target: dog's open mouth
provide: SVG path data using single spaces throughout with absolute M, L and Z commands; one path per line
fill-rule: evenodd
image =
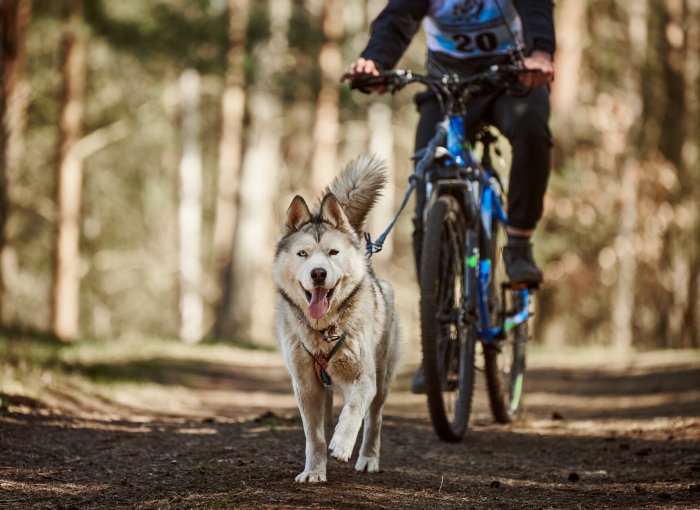
M 323 287 L 314 287 L 310 292 L 304 288 L 305 295 L 308 302 L 310 316 L 317 320 L 322 318 L 327 312 L 329 308 L 329 304 L 334 292 L 335 288 L 328 289 Z

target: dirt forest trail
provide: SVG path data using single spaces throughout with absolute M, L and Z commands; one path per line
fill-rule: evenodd
M 111 392 L 86 391 L 70 380 L 45 381 L 45 390 L 35 399 L 5 390 L 0 416 L 0 509 L 232 508 L 542 508 L 700 508 L 700 365 L 697 354 L 666 354 L 638 356 L 633 363 L 617 365 L 533 357 L 527 377 L 526 410 L 516 424 L 496 426 L 490 417 L 481 380 L 477 387 L 471 428 L 461 444 L 439 442 L 430 424 L 424 397 L 410 394 L 407 390 L 414 365 L 404 365 L 387 405 L 382 436 L 382 472 L 370 475 L 355 472 L 352 464 L 329 463 L 328 484 L 302 486 L 292 481 L 304 464 L 304 436 L 288 376 L 277 353 L 233 350 L 206 360 L 152 357 L 138 362 L 72 366 L 72 370 L 85 374 L 95 370 L 112 378 L 136 379 L 137 386 L 119 385 Z

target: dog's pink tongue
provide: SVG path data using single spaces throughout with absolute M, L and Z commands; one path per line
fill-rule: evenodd
M 309 312 L 312 317 L 317 320 L 323 317 L 328 312 L 329 304 L 327 297 L 328 289 L 317 287 L 311 291 L 312 296 L 309 305 Z

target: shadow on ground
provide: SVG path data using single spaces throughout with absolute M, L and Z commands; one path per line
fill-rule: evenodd
M 3 459 L 0 463 L 0 506 L 7 508 L 279 508 L 299 507 L 342 508 L 466 508 L 484 506 L 491 508 L 594 508 L 641 507 L 688 508 L 697 504 L 699 492 L 700 456 L 697 439 L 662 437 L 653 440 L 634 433 L 622 436 L 616 434 L 575 436 L 555 430 L 544 433 L 482 426 L 469 432 L 462 444 L 447 444 L 436 440 L 426 420 L 391 415 L 385 420 L 383 472 L 369 475 L 355 472 L 350 465 L 329 464 L 329 484 L 314 486 L 293 484 L 293 477 L 303 466 L 303 436 L 300 420 L 268 414 L 244 423 L 223 423 L 218 421 L 156 420 L 146 422 L 83 420 L 67 417 L 27 415 L 4 415 L 1 422 Z
M 491 422 L 481 379 L 477 384 L 473 425 L 461 444 L 439 442 L 431 427 L 423 397 L 406 392 L 412 366 L 401 374 L 388 404 L 382 439 L 382 473 L 357 474 L 350 465 L 329 463 L 329 483 L 315 486 L 294 484 L 294 476 L 303 469 L 304 437 L 300 419 L 294 407 L 289 379 L 280 363 L 256 366 L 222 362 L 153 358 L 130 363 L 97 363 L 65 366 L 68 372 L 140 392 L 134 381 L 159 388 L 156 398 L 146 391 L 139 401 L 151 404 L 150 411 L 118 404 L 103 395 L 88 395 L 83 387 L 46 388 L 47 396 L 60 391 L 71 405 L 63 407 L 43 398 L 30 398 L 8 392 L 0 394 L 0 508 L 18 509 L 107 508 L 167 509 L 172 508 L 500 508 L 511 509 L 560 508 L 698 508 L 700 492 L 700 367 L 686 366 L 629 370 L 536 368 L 528 372 L 525 414 L 514 423 L 503 427 Z M 159 398 L 187 401 L 178 412 L 166 412 Z M 256 394 L 255 406 L 241 405 Z M 259 416 L 250 420 L 250 412 L 257 409 Z
M 61 363 L 60 368 L 68 373 L 77 373 L 97 382 L 118 383 L 152 383 L 164 385 L 178 385 L 197 390 L 215 389 L 227 386 L 236 391 L 257 391 L 263 388 L 268 392 L 279 393 L 288 393 L 290 388 L 288 375 L 277 370 L 270 370 L 265 367 L 218 363 L 187 359 L 175 359 L 163 357 L 128 361 L 85 363 Z

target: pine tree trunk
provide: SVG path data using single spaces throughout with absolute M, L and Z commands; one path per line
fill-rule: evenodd
M 558 3 L 557 16 L 557 23 L 556 78 L 552 86 L 551 100 L 553 113 L 556 117 L 556 130 L 557 142 L 555 146 L 557 151 L 568 155 L 573 152 L 575 141 L 574 134 L 575 123 L 570 121 L 579 96 L 579 87 L 581 83 L 581 68 L 586 32 L 586 0 L 565 0 Z
M 2 18 L 2 41 L 0 41 L 0 76 L 3 82 L 2 95 L 0 106 L 1 129 L 0 140 L 0 325 L 3 321 L 3 304 L 7 289 L 5 285 L 5 251 L 9 241 L 6 234 L 6 227 L 10 210 L 10 188 L 19 175 L 24 157 L 24 136 L 29 95 L 29 84 L 25 77 L 26 58 L 26 35 L 31 16 L 32 0 L 14 0 L 0 3 L 0 11 Z
M 696 0 L 680 0 L 671 2 L 657 2 L 653 4 L 655 19 L 659 20 L 658 71 L 663 83 L 663 103 L 651 105 L 659 119 L 658 124 L 659 150 L 674 167 L 678 185 L 667 199 L 673 207 L 676 216 L 665 234 L 662 259 L 665 263 L 665 274 L 669 298 L 663 304 L 660 336 L 664 341 L 663 346 L 675 348 L 697 345 L 697 309 L 700 236 L 698 229 L 699 224 L 697 205 L 699 199 L 697 182 L 700 175 L 698 160 L 700 130 L 698 126 L 699 104 L 699 77 L 700 51 L 698 16 L 700 12 L 700 2 Z
M 268 5 L 271 23 L 270 39 L 254 50 L 257 60 L 265 64 L 260 66 L 256 82 L 246 97 L 250 114 L 250 121 L 241 174 L 239 202 L 232 260 L 231 279 L 231 299 L 221 331 L 224 336 L 234 337 L 262 345 L 273 345 L 275 341 L 270 319 L 276 298 L 271 281 L 271 262 L 273 257 L 275 240 L 279 230 L 277 223 L 276 209 L 273 205 L 278 198 L 278 173 L 282 164 L 280 152 L 283 123 L 283 107 L 281 99 L 274 86 L 276 76 L 283 71 L 285 56 L 287 52 L 287 33 L 291 11 L 291 2 L 287 0 L 269 0 Z
M 683 312 L 679 338 L 679 347 L 687 348 L 700 347 L 700 325 L 698 315 L 698 299 L 700 275 L 700 218 L 696 207 L 691 206 L 700 201 L 700 162 L 699 158 L 700 150 L 700 68 L 700 0 L 685 0 L 681 19 L 677 22 L 685 28 L 683 53 L 684 107 L 683 129 L 684 133 L 684 141 L 681 153 L 681 162 L 689 179 L 685 200 L 694 216 L 686 233 L 689 249 L 682 254 L 686 259 L 689 273 L 684 292 L 687 296 Z
M 384 103 L 376 102 L 370 106 L 368 114 L 368 128 L 370 135 L 370 153 L 375 154 L 385 160 L 387 165 L 388 179 L 387 186 L 372 211 L 368 221 L 368 230 L 374 240 L 381 235 L 393 218 L 396 212 L 394 204 L 394 143 L 391 108 Z M 377 258 L 377 261 L 389 261 L 393 253 L 393 235 L 390 234 L 383 243 L 382 256 Z
M 634 247 L 634 238 L 638 221 L 637 215 L 639 188 L 639 177 L 640 167 L 639 162 L 631 158 L 624 162 L 622 170 L 620 223 L 616 245 L 619 260 L 617 286 L 615 291 L 612 311 L 613 345 L 620 351 L 625 352 L 631 350 L 633 343 L 633 337 L 632 324 L 635 299 L 635 289 L 637 266 L 637 257 Z
M 634 241 L 638 223 L 639 179 L 641 168 L 640 160 L 642 156 L 640 152 L 642 103 L 641 76 L 648 42 L 647 25 L 648 0 L 640 0 L 635 2 L 624 3 L 628 19 L 628 38 L 630 51 L 627 68 L 624 75 L 624 84 L 625 94 L 632 119 L 626 127 L 627 146 L 624 153 L 618 156 L 621 166 L 621 199 L 620 222 L 616 245 L 618 256 L 618 278 L 612 305 L 612 323 L 613 345 L 618 351 L 627 352 L 633 347 L 633 315 L 635 303 L 635 290 L 637 270 L 637 254 Z
M 327 186 L 338 171 L 337 162 L 339 127 L 339 92 L 338 81 L 342 71 L 341 39 L 343 34 L 342 11 L 342 0 L 325 0 L 323 12 L 323 31 L 325 40 L 320 50 L 319 63 L 322 75 L 321 89 L 317 99 L 313 145 L 314 149 L 312 159 L 310 188 L 313 194 L 317 195 Z
M 203 338 L 203 303 L 201 288 L 202 193 L 202 166 L 199 131 L 200 76 L 192 69 L 184 71 L 180 78 L 181 124 L 182 153 L 179 167 L 180 183 L 179 223 L 180 245 L 180 339 L 188 343 L 197 343 Z
M 226 82 L 221 105 L 221 134 L 219 147 L 218 166 L 217 198 L 213 239 L 213 265 L 216 280 L 221 286 L 219 295 L 214 328 L 214 336 L 220 336 L 224 314 L 230 299 L 230 281 L 228 274 L 230 270 L 231 258 L 235 229 L 242 154 L 243 126 L 245 107 L 245 86 L 244 63 L 249 4 L 248 0 L 228 0 L 228 9 L 229 25 L 228 31 L 229 45 L 227 56 Z
M 85 62 L 86 44 L 81 32 L 83 20 L 83 7 L 82 0 L 68 0 L 69 33 L 66 38 L 63 64 L 64 74 L 64 99 L 59 122 L 60 140 L 57 180 L 55 268 L 52 309 L 52 331 L 59 339 L 72 340 L 78 336 L 79 325 L 80 253 L 79 249 L 82 176 L 82 158 L 77 147 L 82 124 L 86 66 Z

